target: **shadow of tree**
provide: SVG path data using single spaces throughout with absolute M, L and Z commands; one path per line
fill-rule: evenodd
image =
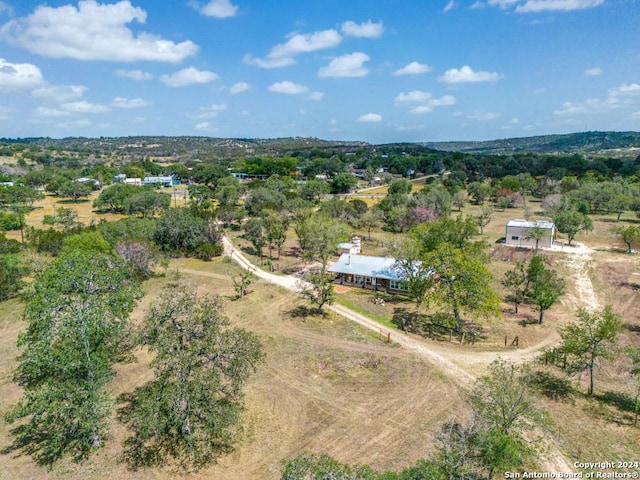
M 628 393 L 620 392 L 608 391 L 601 394 L 596 394 L 594 397 L 599 401 L 608 405 L 616 407 L 619 411 L 635 413 L 636 405 L 634 397 Z
M 474 342 L 477 340 L 486 339 L 486 335 L 480 325 L 468 321 L 464 321 L 460 332 L 454 332 L 455 320 L 451 315 L 443 312 L 439 312 L 434 314 L 421 314 L 414 311 L 410 311 L 406 308 L 396 307 L 394 311 L 391 321 L 395 325 L 402 330 L 435 340 L 441 341 L 446 340 L 451 341 L 454 337 L 459 341 Z
M 308 317 L 316 317 L 320 316 L 323 317 L 327 314 L 324 310 L 319 312 L 317 308 L 314 308 L 303 305 L 299 305 L 288 311 L 285 313 L 293 319 L 302 319 L 303 323 Z
M 521 326 L 525 327 L 531 325 L 536 325 L 540 322 L 538 318 L 527 315 L 526 317 L 522 319 L 518 322 Z
M 570 401 L 574 403 L 574 398 L 577 392 L 571 381 L 568 379 L 549 372 L 537 371 L 530 374 L 528 378 L 529 382 L 533 389 L 539 392 L 546 397 L 556 401 Z

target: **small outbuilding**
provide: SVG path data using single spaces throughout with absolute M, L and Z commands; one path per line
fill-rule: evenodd
M 360 254 L 362 251 L 362 244 L 361 239 L 357 236 L 353 236 L 350 242 L 339 243 L 339 252 L 340 254 L 344 253 L 354 255 Z
M 537 246 L 540 248 L 551 248 L 556 237 L 557 230 L 553 222 L 541 220 L 531 221 L 518 219 L 516 220 L 511 220 L 506 224 L 505 241 L 507 245 L 519 246 L 533 248 Z

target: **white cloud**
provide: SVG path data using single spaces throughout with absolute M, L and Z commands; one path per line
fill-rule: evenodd
M 497 112 L 477 112 L 468 116 L 468 118 L 480 121 L 493 121 L 499 119 L 501 115 Z
M 384 30 L 383 23 L 374 23 L 370 20 L 361 24 L 357 24 L 351 20 L 343 23 L 341 30 L 344 35 L 360 38 L 380 38 L 382 35 Z
M 514 7 L 516 12 L 521 13 L 536 13 L 548 11 L 570 11 L 594 8 L 603 4 L 605 0 L 491 0 L 483 1 L 479 0 L 470 6 L 473 9 L 482 8 L 487 6 L 497 7 L 504 10 Z
M 497 6 L 501 9 L 505 9 L 512 5 L 513 5 L 519 2 L 521 0 L 489 0 L 487 5 L 493 6 Z
M 416 114 L 429 113 L 436 107 L 453 105 L 457 102 L 454 97 L 450 95 L 446 95 L 440 98 L 434 98 L 432 93 L 416 90 L 406 93 L 400 93 L 395 100 L 395 106 L 400 107 L 405 106 L 410 107 L 410 112 Z
M 603 74 L 603 73 L 602 69 L 598 67 L 597 67 L 586 69 L 583 75 L 587 77 L 599 76 Z
M 362 115 L 357 119 L 358 122 L 363 123 L 377 123 L 382 121 L 382 117 L 380 114 L 374 113 L 370 113 Z
M 353 52 L 355 53 L 348 54 L 338 57 L 331 61 L 329 65 L 321 68 L 318 73 L 320 78 L 362 77 L 368 75 L 368 69 L 363 64 L 371 59 L 370 57 L 364 53 L 360 52 Z
M 11 109 L 10 109 L 6 107 L 0 106 L 0 120 L 5 121 L 3 120 L 8 120 L 10 117 Z
M 182 87 L 197 84 L 205 84 L 213 81 L 220 77 L 213 72 L 199 70 L 193 67 L 188 67 L 177 72 L 171 75 L 163 75 L 159 78 L 161 82 L 170 87 Z
M 208 130 L 210 127 L 211 126 L 209 122 L 202 122 L 195 125 L 195 129 L 200 130 Z
M 189 115 L 190 118 L 195 119 L 209 119 L 217 117 L 220 112 L 226 110 L 227 106 L 226 104 L 213 104 L 209 106 L 201 108 L 195 113 Z
M 15 93 L 31 90 L 43 84 L 44 80 L 40 69 L 35 65 L 27 63 L 11 63 L 0 57 L 0 94 Z
M 63 103 L 61 106 L 62 109 L 72 113 L 106 113 L 112 110 L 108 107 L 103 105 L 90 103 L 85 101 L 78 101 L 74 102 Z
M 276 45 L 264 59 L 254 58 L 250 55 L 245 55 L 244 59 L 245 63 L 257 66 L 263 68 L 277 68 L 295 64 L 295 57 L 302 53 L 308 53 L 337 46 L 342 41 L 342 37 L 336 30 L 325 30 L 307 34 L 291 34 L 286 43 Z
M 281 93 L 291 95 L 297 95 L 307 93 L 309 92 L 309 88 L 306 86 L 298 84 L 288 81 L 284 81 L 280 82 L 277 82 L 271 85 L 267 89 L 272 92 Z
M 208 16 L 219 18 L 225 18 L 234 17 L 238 11 L 238 7 L 234 5 L 228 0 L 213 0 L 199 10 L 203 15 Z
M 317 101 L 321 101 L 324 96 L 324 92 L 312 92 L 307 86 L 288 81 L 283 81 L 281 82 L 277 82 L 267 87 L 267 90 L 276 93 L 280 93 L 290 95 L 297 95 L 308 94 L 306 98 Z
M 449 11 L 455 7 L 455 0 L 450 0 L 446 6 L 444 7 L 443 12 L 445 12 L 445 13 Z
M 31 95 L 37 98 L 42 98 L 57 102 L 69 102 L 76 99 L 81 98 L 88 89 L 84 86 L 74 85 L 46 85 L 36 89 L 31 92 Z
M 229 91 L 231 95 L 236 95 L 240 93 L 244 92 L 250 89 L 252 87 L 246 82 L 238 82 L 231 87 Z
M 534 13 L 546 11 L 569 11 L 593 8 L 598 6 L 604 3 L 604 0 L 527 0 L 525 4 L 516 7 L 516 12 L 523 13 Z
M 571 116 L 593 114 L 599 114 L 634 104 L 634 97 L 640 95 L 640 84 L 636 83 L 627 84 L 625 83 L 616 87 L 609 89 L 605 98 L 592 98 L 588 99 L 583 102 L 564 102 L 561 107 L 554 111 L 555 115 L 567 117 Z
M 40 55 L 56 58 L 72 58 L 80 60 L 179 62 L 197 52 L 198 46 L 189 40 L 177 44 L 155 35 L 143 32 L 135 35 L 126 25 L 132 22 L 144 23 L 147 19 L 145 10 L 135 7 L 127 0 L 111 4 L 99 4 L 94 0 L 80 0 L 77 8 L 71 4 L 55 8 L 44 5 L 38 6 L 34 12 L 28 16 L 10 21 L 0 29 L 0 38 Z
M 132 79 L 138 81 L 144 81 L 153 79 L 153 74 L 139 70 L 129 70 L 119 69 L 115 71 L 115 75 L 119 77 Z
M 141 98 L 136 98 L 130 99 L 122 97 L 115 97 L 112 101 L 111 105 L 116 108 L 129 109 L 143 108 L 149 106 L 150 103 Z
M 60 118 L 69 116 L 72 114 L 68 111 L 66 111 L 55 108 L 50 108 L 41 106 L 36 109 L 34 113 L 37 117 L 42 118 Z
M 628 95 L 635 95 L 640 94 L 640 84 L 636 83 L 630 84 L 625 83 L 608 91 L 608 95 L 610 96 L 616 97 Z
M 451 84 L 477 82 L 494 82 L 503 78 L 502 74 L 495 72 L 490 72 L 482 71 L 474 72 L 471 67 L 466 65 L 459 69 L 454 68 L 447 70 L 443 76 L 439 77 L 439 81 Z
M 428 65 L 419 63 L 415 61 L 395 71 L 393 75 L 396 76 L 417 75 L 429 72 L 431 69 Z

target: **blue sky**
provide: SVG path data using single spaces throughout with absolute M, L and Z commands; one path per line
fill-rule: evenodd
M 266 138 L 297 136 L 379 143 L 406 141 L 480 140 L 591 130 L 640 130 L 640 3 L 634 0 L 283 0 L 270 2 L 254 0 L 108 0 L 60 1 L 0 0 L 0 137 L 71 136 L 181 135 Z

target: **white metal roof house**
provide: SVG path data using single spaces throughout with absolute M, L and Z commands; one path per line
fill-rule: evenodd
M 174 180 L 174 176 L 147 176 L 149 177 L 144 177 L 143 182 L 144 185 L 155 185 L 160 184 L 164 187 L 169 187 L 173 185 Z
M 357 286 L 376 290 L 406 292 L 407 288 L 406 284 L 402 279 L 401 272 L 395 267 L 396 259 L 391 257 L 382 257 L 362 255 L 352 255 L 344 252 L 340 257 L 328 270 L 328 272 L 335 274 L 336 281 L 342 285 Z
M 509 221 L 506 226 L 505 237 L 507 245 L 521 246 L 526 247 L 535 248 L 537 243 L 539 248 L 551 248 L 556 235 L 556 228 L 553 222 L 541 220 L 531 221 L 518 219 Z M 538 243 L 535 238 L 528 238 L 533 230 L 537 228 L 544 230 L 544 234 Z

